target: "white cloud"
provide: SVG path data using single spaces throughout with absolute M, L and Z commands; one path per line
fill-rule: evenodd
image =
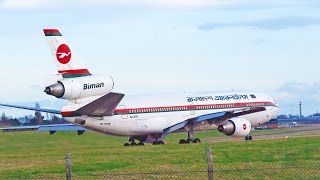
M 143 7 L 164 8 L 202 8 L 211 7 L 215 6 L 228 4 L 232 3 L 232 0 L 94 0 L 90 1 L 84 0 L 67 0 L 69 1 L 57 0 L 54 1 L 50 0 L 4 0 L 1 2 L 0 0 L 0 8 L 9 9 L 43 9 L 41 8 L 55 9 L 68 8 L 87 7 L 93 6 L 98 7 L 105 7 L 124 6 Z
M 40 8 L 46 5 L 48 2 L 40 0 L 3 0 L 0 5 L 1 8 L 10 9 L 27 9 Z
M 284 84 L 275 92 L 274 99 L 279 103 L 281 111 L 281 113 L 298 114 L 298 110 L 299 110 L 298 106 L 299 102 L 302 102 L 303 108 L 303 114 L 306 115 L 316 113 L 317 111 L 320 107 L 320 82 L 311 83 L 293 82 L 289 82 Z

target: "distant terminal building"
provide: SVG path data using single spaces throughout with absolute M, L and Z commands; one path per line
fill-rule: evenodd
M 265 129 L 275 129 L 279 127 L 279 123 L 278 123 L 277 119 L 271 119 L 271 120 L 258 126 L 255 128 L 256 130 Z
M 12 125 L 10 121 L 0 121 L 0 126 L 11 126 Z

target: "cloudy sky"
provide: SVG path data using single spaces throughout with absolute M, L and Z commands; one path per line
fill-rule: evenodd
M 249 90 L 268 93 L 274 97 L 281 107 L 281 113 L 297 114 L 299 100 L 303 103 L 303 112 L 306 116 L 320 110 L 320 40 L 320 1 L 282 0 L 255 1 L 251 0 L 78 0 L 27 0 L 0 0 L 0 20 L 1 26 L 0 41 L 1 68 L 0 75 L 0 102 L 29 104 L 40 100 L 40 105 L 57 109 L 63 103 L 41 92 L 57 72 L 44 36 L 42 28 L 58 28 L 92 73 L 112 75 L 115 81 L 115 91 L 131 94 L 146 94 L 234 90 Z M 10 115 L 31 112 L 4 109 L 0 109 Z

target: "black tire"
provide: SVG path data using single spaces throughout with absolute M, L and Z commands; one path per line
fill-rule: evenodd
M 194 141 L 194 143 L 201 143 L 201 140 L 199 138 L 195 138 Z
M 158 144 L 163 145 L 164 145 L 164 142 L 163 141 L 159 141 Z
M 131 142 L 130 146 L 131 145 L 132 146 L 136 146 L 137 144 L 135 142 Z
M 129 143 L 125 143 L 124 146 L 129 146 L 130 144 Z
M 155 141 L 151 144 L 154 145 L 158 145 L 158 143 L 159 142 Z
M 246 141 L 249 140 L 248 136 L 245 136 L 245 139 Z
M 247 139 L 252 140 L 252 136 L 248 136 L 250 137 Z
M 180 139 L 179 144 L 185 144 L 186 142 L 186 140 L 184 139 Z
M 139 146 L 143 146 L 145 144 L 143 142 L 139 142 L 138 145 Z

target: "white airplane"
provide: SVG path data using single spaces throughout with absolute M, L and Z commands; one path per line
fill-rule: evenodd
M 59 114 L 63 116 L 65 120 L 77 126 L 108 135 L 125 136 L 129 136 L 129 143 L 125 143 L 124 146 L 133 145 L 137 145 L 136 141 L 139 141 L 138 145 L 144 145 L 144 143 L 160 144 L 164 144 L 163 140 L 166 135 L 173 132 L 184 131 L 188 134 L 187 139 L 181 139 L 179 143 L 201 143 L 200 139 L 194 137 L 194 131 L 206 128 L 216 128 L 221 132 L 229 136 L 245 136 L 247 141 L 253 139 L 249 135 L 251 128 L 268 121 L 276 116 L 279 109 L 273 98 L 265 94 L 249 92 L 229 92 L 171 95 L 149 96 L 126 96 L 120 93 L 112 92 L 114 86 L 114 82 L 111 76 L 103 75 L 92 75 L 86 67 L 81 64 L 68 44 L 57 29 L 43 29 L 45 34 L 61 78 L 55 83 L 45 88 L 44 92 L 55 97 L 68 100 L 68 104 L 62 107 L 60 111 L 56 110 L 27 107 L 15 105 L 1 104 L 0 105 L 12 107 Z

